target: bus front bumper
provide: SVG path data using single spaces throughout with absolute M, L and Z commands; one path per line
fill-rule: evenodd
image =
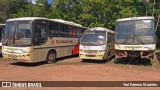
M 4 51 L 2 54 L 4 59 L 6 59 L 17 60 L 19 62 L 33 62 L 31 56 L 30 55 L 32 54 L 26 53 L 20 53 L 22 54 L 14 53 L 6 53 L 8 52 L 4 53 Z
M 154 50 L 146 51 L 125 51 L 117 50 L 116 53 L 115 58 L 122 58 L 133 57 L 137 57 L 149 59 L 154 59 Z
M 93 53 L 91 54 L 83 52 L 79 52 L 79 57 L 82 59 L 90 59 L 99 60 L 103 60 L 105 55 L 105 52 Z

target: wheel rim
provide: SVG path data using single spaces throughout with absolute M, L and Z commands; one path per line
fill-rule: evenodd
M 117 63 L 119 61 L 116 59 L 114 59 L 114 62 Z
M 55 54 L 49 54 L 48 60 L 51 61 L 55 59 Z

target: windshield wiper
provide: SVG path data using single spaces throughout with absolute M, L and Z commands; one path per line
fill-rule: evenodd
M 6 46 L 9 45 L 7 44 L 10 39 L 8 38 L 5 43 Z
M 135 39 L 141 43 L 144 44 L 144 43 L 139 37 L 130 35 L 124 42 L 123 44 L 126 44 L 127 41 L 133 38 L 134 39 Z
M 127 44 L 125 43 L 132 38 L 133 38 L 132 34 L 123 42 L 123 44 Z
M 104 40 L 103 42 L 97 41 L 95 42 L 101 45 L 103 45 Z
M 10 33 L 8 38 L 7 39 L 5 43 L 6 47 L 8 44 L 7 44 L 11 39 L 11 33 Z
M 87 43 L 90 43 L 92 45 L 96 42 L 91 41 L 89 42 Z
M 87 43 L 92 44 L 90 45 L 94 45 L 90 42 L 81 42 L 82 44 Z
M 7 44 L 8 42 L 11 41 L 12 38 L 13 38 L 13 43 L 14 43 L 14 39 L 15 39 L 14 36 L 15 36 L 15 31 L 16 31 L 16 28 L 14 27 L 14 29 L 10 31 L 9 34 L 8 38 L 7 39 L 6 43 L 5 44 L 6 46 L 9 45 Z M 11 31 L 13 31 L 12 33 Z M 14 33 L 13 33 L 14 32 Z
M 135 39 L 141 43 L 144 44 L 144 43 L 138 36 L 134 36 L 134 40 Z

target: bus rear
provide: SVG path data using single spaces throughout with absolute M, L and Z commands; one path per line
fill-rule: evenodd
M 123 57 L 124 58 L 132 58 L 136 57 L 150 59 L 154 59 L 154 55 L 156 44 L 156 40 L 154 26 L 154 18 L 152 17 L 132 17 L 130 18 L 126 18 L 117 20 L 116 27 L 115 47 L 116 51 L 115 58 L 115 62 L 121 61 Z

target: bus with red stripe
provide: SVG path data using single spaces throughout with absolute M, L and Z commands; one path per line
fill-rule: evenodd
M 79 54 L 79 42 L 82 35 L 86 28 L 79 24 L 72 22 L 59 19 L 51 19 L 39 17 L 24 17 L 20 18 L 8 19 L 6 22 L 6 27 L 4 32 L 3 41 L 2 54 L 5 60 L 6 59 L 11 59 L 16 60 L 22 62 L 30 62 L 28 63 L 34 62 L 47 61 L 48 63 L 52 63 L 56 61 L 56 58 L 72 55 L 77 54 Z

